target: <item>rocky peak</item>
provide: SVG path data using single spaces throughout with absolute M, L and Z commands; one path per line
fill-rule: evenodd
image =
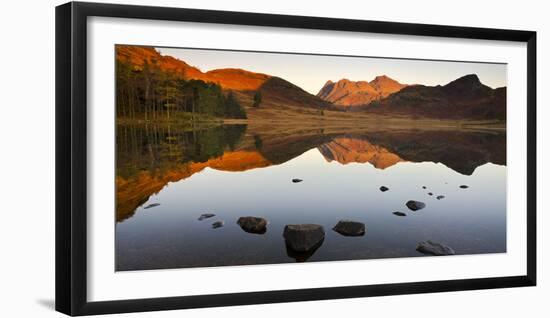
M 406 86 L 392 79 L 385 75 L 380 75 L 370 82 L 366 81 L 354 81 L 344 78 L 336 82 L 327 81 L 316 96 L 333 103 L 338 106 L 357 106 L 366 105 L 375 100 L 377 100 L 387 96 L 392 93 L 396 92 Z

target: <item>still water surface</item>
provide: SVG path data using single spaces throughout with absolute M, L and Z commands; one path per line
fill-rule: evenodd
M 377 131 L 373 132 L 313 131 L 285 135 L 251 130 L 244 126 L 226 126 L 192 131 L 155 127 L 119 127 L 117 131 L 117 183 L 116 270 L 134 270 L 259 264 L 426 256 L 415 250 L 417 242 L 432 240 L 451 246 L 457 254 L 506 253 L 506 182 L 505 133 L 470 131 Z M 327 233 L 320 248 L 308 253 L 298 254 L 287 249 L 282 235 L 285 224 L 313 223 L 322 225 Z M 366 224 L 366 235 L 357 237 L 345 237 L 333 231 L 332 227 L 343 218 Z M 265 234 L 253 234 L 243 231 L 236 222 L 240 216 L 254 216 L 266 218 L 269 223 Z M 413 212 L 404 205 L 409 199 L 426 202 L 426 208 Z M 222 228 L 213 229 L 211 223 L 222 220 L 226 223 Z M 215 217 L 199 221 L 199 215 L 212 212 Z M 407 213 L 404 217 L 394 215 L 395 210 Z M 387 186 L 390 191 L 380 192 L 380 186 Z M 293 178 L 304 179 L 299 183 L 292 183 Z M 460 189 L 459 185 L 468 185 L 468 189 Z M 435 199 L 439 195 L 444 195 L 445 199 Z

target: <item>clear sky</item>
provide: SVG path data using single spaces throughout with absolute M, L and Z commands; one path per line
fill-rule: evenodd
M 162 55 L 170 55 L 198 68 L 204 72 L 215 69 L 224 68 L 239 68 L 254 72 L 263 73 L 280 77 L 294 84 L 315 95 L 328 80 L 337 81 L 343 78 L 355 81 L 363 80 L 370 81 L 378 75 L 386 75 L 404 84 L 443 85 L 462 76 L 469 74 L 477 74 L 482 83 L 493 88 L 506 86 L 506 64 L 456 62 L 377 58 L 287 54 L 191 49 L 157 48 Z

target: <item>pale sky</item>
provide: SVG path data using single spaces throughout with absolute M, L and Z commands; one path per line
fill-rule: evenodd
M 162 55 L 170 55 L 198 68 L 204 72 L 215 69 L 226 68 L 239 68 L 254 72 L 280 77 L 315 95 L 328 80 L 337 81 L 343 78 L 355 81 L 370 81 L 378 75 L 386 75 L 404 84 L 444 85 L 462 76 L 469 74 L 477 74 L 482 83 L 493 88 L 506 86 L 506 64 L 476 63 L 377 58 L 309 55 L 235 51 L 229 51 L 193 49 L 157 48 Z

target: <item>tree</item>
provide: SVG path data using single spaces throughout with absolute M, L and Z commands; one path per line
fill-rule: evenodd
M 232 118 L 245 119 L 247 118 L 245 110 L 242 107 L 238 102 L 234 96 L 233 92 L 231 90 L 227 95 L 225 99 L 225 111 L 224 113 L 225 117 Z
M 255 92 L 254 98 L 253 107 L 257 107 L 256 108 L 260 107 L 260 105 L 262 101 L 262 95 L 260 91 L 259 90 Z
M 157 61 L 144 59 L 142 64 L 138 65 L 116 59 L 116 110 L 118 118 L 127 118 L 136 119 L 141 117 L 147 120 L 154 120 L 165 118 L 169 120 L 177 118 L 179 112 L 190 114 L 191 120 L 195 120 L 198 113 L 213 117 L 222 118 L 246 118 L 246 112 L 237 100 L 232 92 L 226 94 L 218 84 L 191 79 L 187 80 L 181 77 L 181 74 L 165 70 L 161 66 Z

